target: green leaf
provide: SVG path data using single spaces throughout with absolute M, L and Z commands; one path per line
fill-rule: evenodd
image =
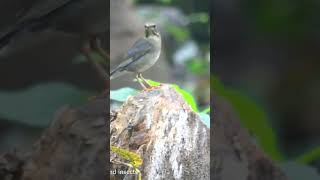
M 317 147 L 308 152 L 303 154 L 297 158 L 296 159 L 297 162 L 303 163 L 305 164 L 310 163 L 315 160 L 320 159 L 320 146 L 318 147 Z
M 137 94 L 138 92 L 138 90 L 132 88 L 126 87 L 124 88 L 123 88 L 116 90 L 110 90 L 110 99 L 113 100 L 121 102 L 127 101 L 126 100 L 129 96 L 133 96 Z
M 131 152 L 128 150 L 114 146 L 111 145 L 110 150 L 111 148 L 111 151 L 115 153 L 121 157 L 122 158 L 129 161 L 131 165 L 135 168 L 139 168 L 142 164 L 143 161 L 139 154 L 132 152 Z
M 238 115 L 243 125 L 251 132 L 255 134 L 262 149 L 275 160 L 281 161 L 284 157 L 280 151 L 278 145 L 275 133 L 269 123 L 267 115 L 262 108 L 261 108 L 253 101 L 247 97 L 238 92 L 234 90 L 229 89 L 225 89 L 220 81 L 212 75 L 211 80 L 211 84 L 212 90 L 216 92 L 218 95 L 223 96 L 226 100 L 230 102 Z
M 154 86 L 152 87 L 158 86 L 162 84 L 159 82 L 154 81 L 149 79 L 145 80 L 152 86 Z
M 210 116 L 208 114 L 204 113 L 200 112 L 202 113 L 198 113 L 198 114 L 200 118 L 207 127 L 210 128 Z
M 185 90 L 180 88 L 178 85 L 174 84 L 170 84 L 184 99 L 191 107 L 194 112 L 198 112 L 199 111 L 194 97 L 193 98 L 192 94 Z M 152 86 L 159 86 L 161 83 L 148 79 L 149 80 L 145 80 Z
M 195 100 L 193 96 L 189 92 L 185 90 L 180 88 L 179 86 L 175 84 L 171 84 L 177 92 L 181 94 L 184 99 L 191 107 L 194 112 L 198 112 L 198 108 Z
M 205 113 L 205 114 L 210 112 L 210 106 L 208 107 L 201 112 L 201 113 Z
M 9 92 L 0 91 L 0 116 L 3 118 L 20 123 L 26 124 L 35 127 L 46 127 L 53 118 L 57 110 L 65 105 L 75 105 L 80 104 L 87 101 L 89 97 L 89 92 L 83 91 L 72 86 L 68 84 L 60 83 L 50 83 L 46 84 L 40 84 L 26 89 L 21 91 Z

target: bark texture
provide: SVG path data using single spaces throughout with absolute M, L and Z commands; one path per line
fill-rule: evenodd
M 213 95 L 213 112 L 212 116 L 213 120 L 211 135 L 214 137 L 211 146 L 211 175 L 214 180 L 228 180 L 232 179 L 243 180 L 285 180 L 287 179 L 279 167 L 257 147 L 252 138 L 247 131 L 247 130 L 242 127 L 239 120 L 230 105 L 220 97 Z
M 111 144 L 137 153 L 142 157 L 143 163 L 140 169 L 142 173 L 142 179 L 156 180 L 159 179 L 210 179 L 210 130 L 202 122 L 197 115 L 184 100 L 174 89 L 166 84 L 149 91 L 142 91 L 137 95 L 128 99 L 117 112 L 117 117 L 111 123 Z M 115 179 L 136 179 L 135 175 L 121 175 L 117 174 L 112 177 Z M 122 161 L 121 157 L 117 157 L 116 153 L 111 153 L 111 163 L 115 160 Z M 124 169 L 128 167 L 112 164 L 112 169 Z
M 211 127 L 211 139 L 208 129 L 175 90 L 166 85 L 147 91 L 143 91 L 133 97 L 129 98 L 113 116 L 110 129 L 111 139 L 111 144 L 138 153 L 143 158 L 143 163 L 140 168 L 143 179 L 187 179 L 194 179 L 203 180 L 208 179 L 211 172 L 211 179 L 218 180 L 228 180 L 232 179 L 243 180 L 283 180 L 287 179 L 279 167 L 257 147 L 249 134 L 241 125 L 231 106 L 222 99 L 213 94 L 212 122 Z M 22 152 L 6 153 L 0 157 L 0 180 L 75 180 L 108 179 L 109 170 L 107 166 L 109 161 L 116 162 L 125 162 L 122 158 L 111 152 L 111 160 L 106 157 L 109 148 L 108 127 L 106 121 L 108 106 L 105 96 L 96 99 L 81 107 L 75 108 L 65 108 L 61 110 L 36 144 L 33 152 L 28 153 Z M 136 179 L 135 175 L 117 175 L 110 177 L 114 179 Z M 128 167 L 121 164 L 113 163 L 111 169 L 128 169 Z
M 76 180 L 106 179 L 107 172 L 106 167 L 107 163 L 106 152 L 108 147 L 106 139 L 107 131 L 106 124 L 107 108 L 105 97 L 102 99 L 97 99 L 93 100 L 88 104 L 78 108 L 64 108 L 60 111 L 48 129 L 44 131 L 43 135 L 35 146 L 34 151 L 30 153 L 20 152 L 8 153 L 0 157 L 0 180 Z

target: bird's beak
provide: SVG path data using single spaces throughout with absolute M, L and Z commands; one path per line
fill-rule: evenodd
M 152 33 L 157 36 L 160 37 L 160 33 L 154 28 L 153 30 L 152 28 Z

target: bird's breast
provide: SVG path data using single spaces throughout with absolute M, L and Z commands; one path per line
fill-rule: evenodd
M 158 59 L 160 55 L 160 51 L 157 51 L 153 50 L 151 51 L 139 59 L 134 62 L 135 63 L 129 66 L 131 67 L 128 67 L 128 70 L 134 72 L 141 72 L 141 73 L 145 71 L 155 64 Z

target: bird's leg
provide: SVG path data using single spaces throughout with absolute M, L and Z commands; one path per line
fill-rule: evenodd
M 91 44 L 92 48 L 98 52 L 100 56 L 101 56 L 107 60 L 111 59 L 110 58 L 109 54 L 101 47 L 101 42 L 99 38 L 97 37 L 93 37 L 91 40 Z
M 150 89 L 151 88 L 153 87 L 143 78 L 141 73 L 138 74 L 138 75 L 140 79 L 142 79 L 144 83 L 148 85 Z
M 147 89 L 145 85 L 139 80 L 141 80 L 139 74 L 140 74 L 142 73 L 138 73 L 136 76 L 137 81 L 138 81 L 143 88 L 143 89 Z
M 90 64 L 95 68 L 101 78 L 105 81 L 109 80 L 108 77 L 108 76 L 105 70 L 92 58 L 91 54 L 90 54 L 92 50 L 90 44 L 91 43 L 85 43 L 85 44 L 81 50 L 81 51 L 86 58 L 86 59 L 88 62 Z

